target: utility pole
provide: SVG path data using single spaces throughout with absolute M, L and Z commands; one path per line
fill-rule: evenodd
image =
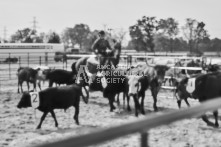
M 104 31 L 106 31 L 107 25 L 108 24 L 103 24 Z
M 33 42 L 36 42 L 36 38 L 37 26 L 38 21 L 37 23 L 36 18 L 37 17 L 33 17 L 33 22 L 32 20 L 33 26 L 33 28 L 31 32 L 30 30 L 30 34 L 29 34 L 31 38 L 32 40 L 33 38 Z
M 33 22 L 32 20 L 33 26 L 33 31 L 35 32 L 37 28 L 37 23 L 39 22 L 36 21 L 36 17 L 33 17 Z
M 7 30 L 6 26 L 4 26 L 3 33 L 3 41 L 4 43 L 7 38 Z

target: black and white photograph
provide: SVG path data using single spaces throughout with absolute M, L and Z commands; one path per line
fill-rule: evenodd
M 221 22 L 220 18 L 221 10 L 221 0 L 215 0 L 69 0 L 0 0 L 0 147 L 135 147 L 221 147 L 221 111 Z

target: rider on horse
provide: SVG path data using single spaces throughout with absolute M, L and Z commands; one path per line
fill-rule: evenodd
M 98 55 L 100 61 L 100 65 L 104 65 L 108 57 L 109 57 L 113 56 L 113 52 L 111 47 L 108 41 L 108 40 L 105 39 L 105 33 L 104 31 L 100 31 L 99 33 L 99 37 L 94 43 L 92 46 L 92 50 L 94 50 L 95 54 Z M 102 58 L 103 60 L 100 59 Z

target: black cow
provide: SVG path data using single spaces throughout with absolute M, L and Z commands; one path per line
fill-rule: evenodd
M 65 109 L 65 110 L 72 106 L 76 107 L 75 108 L 75 113 L 74 118 L 76 122 L 77 125 L 79 125 L 78 115 L 79 113 L 79 108 L 80 96 L 82 96 L 85 103 L 88 103 L 88 94 L 86 88 L 85 90 L 87 94 L 87 97 L 84 97 L 82 93 L 82 86 L 79 84 L 74 84 L 72 85 L 65 86 L 61 87 L 50 87 L 46 89 L 39 92 L 39 107 L 38 105 L 37 109 L 43 112 L 39 125 L 38 124 L 37 129 L 40 129 L 43 121 L 48 113 L 50 112 L 55 122 L 55 127 L 58 127 L 58 123 L 55 116 L 54 109 Z M 30 93 L 24 93 L 20 101 L 17 106 L 19 108 L 23 108 L 30 107 L 32 106 L 31 97 Z
M 60 84 L 58 85 L 63 84 L 70 85 L 75 83 L 76 79 L 76 74 L 71 71 L 67 71 L 62 69 L 55 69 L 51 70 L 50 72 L 50 69 L 46 75 L 46 79 L 49 80 L 49 87 L 52 87 L 53 85 L 53 83 Z
M 221 71 L 221 69 L 220 65 L 216 64 L 208 64 L 210 65 L 206 65 L 205 70 L 208 72 L 216 72 Z
M 129 91 L 128 79 L 125 75 L 125 71 L 120 70 L 116 69 L 107 69 L 103 72 L 106 80 L 107 85 L 106 86 L 103 90 L 103 96 L 109 99 L 110 109 L 111 113 L 112 111 L 117 108 L 115 107 L 113 102 L 115 101 L 115 96 L 121 93 L 121 91 L 124 95 L 124 97 L 127 97 L 127 107 L 128 111 L 132 111 L 131 110 L 129 102 L 128 89 Z M 135 109 L 135 115 L 138 116 L 138 114 L 137 110 L 139 110 L 139 103 L 137 99 L 134 99 Z
M 176 87 L 175 94 L 176 99 L 177 97 L 177 103 L 179 108 L 181 108 L 181 104 L 182 100 L 184 100 L 189 108 L 190 105 L 188 101 L 189 100 L 187 99 L 192 97 L 190 93 L 186 90 L 186 86 L 188 82 L 188 78 L 186 77 L 182 79 L 180 79 L 182 80 L 178 82 L 177 80 L 175 85 Z
M 203 102 L 221 96 L 221 73 L 219 72 L 213 72 L 215 73 L 202 74 L 195 77 L 195 89 L 191 92 L 188 93 L 186 87 L 187 89 L 187 85 L 190 80 L 189 78 L 183 79 L 181 84 L 180 85 L 182 84 L 182 89 L 180 89 L 180 93 L 184 95 L 186 96 L 184 97 L 191 97 L 199 100 L 199 102 Z M 215 124 L 209 121 L 206 115 L 203 115 L 202 118 L 207 124 L 208 125 L 212 126 L 217 127 L 219 126 L 218 121 L 218 112 L 217 110 L 213 112 L 213 114 L 215 118 Z M 193 84 L 192 82 L 191 84 Z
M 110 106 L 110 107 L 114 109 L 109 110 L 112 111 L 116 108 L 115 107 L 113 104 L 113 101 L 115 101 L 115 97 L 117 96 L 117 101 L 118 105 L 120 104 L 119 99 L 120 92 L 121 93 L 123 93 L 123 102 L 125 106 L 125 99 L 127 96 L 127 110 L 130 111 L 131 111 L 130 104 L 129 106 L 128 88 L 128 83 L 127 85 L 128 79 L 121 73 L 117 73 L 121 71 L 117 70 L 116 69 L 115 73 L 120 74 L 122 75 L 116 76 L 109 76 L 111 75 L 104 77 L 106 76 L 99 76 L 97 75 L 90 84 L 89 87 L 90 91 L 99 91 L 103 92 L 103 96 L 106 97 L 111 101 Z M 105 72 L 105 74 L 110 74 L 114 72 L 115 71 L 111 71 L 109 72 Z M 114 80 L 115 78 L 115 82 Z M 110 96 L 110 100 L 109 98 Z M 110 94 L 111 93 L 113 94 Z
M 21 67 L 17 70 L 18 82 L 18 93 L 20 93 L 19 87 L 20 87 L 22 94 L 23 92 L 23 90 L 22 85 L 24 81 L 26 81 L 28 88 L 28 92 L 29 90 L 29 83 L 33 83 L 33 90 L 36 90 L 36 81 L 38 70 L 38 69 L 36 70 L 29 67 Z
M 200 76 L 196 78 L 195 83 L 195 89 L 192 94 L 193 99 L 194 98 L 196 98 L 200 101 L 198 102 L 204 102 L 204 101 L 218 97 L 220 97 L 221 95 L 221 73 L 219 72 L 214 72 L 216 73 L 212 73 L 201 75 Z M 218 121 L 218 112 L 216 109 L 213 113 L 213 114 L 215 118 L 215 124 L 209 121 L 206 115 L 203 115 L 202 118 L 207 124 L 211 126 L 217 127 L 219 126 Z

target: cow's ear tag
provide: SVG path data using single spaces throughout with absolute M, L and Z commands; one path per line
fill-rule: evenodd
M 187 87 L 186 88 L 187 92 L 192 93 L 195 89 L 195 82 L 196 78 L 191 78 L 189 79 L 188 80 Z

